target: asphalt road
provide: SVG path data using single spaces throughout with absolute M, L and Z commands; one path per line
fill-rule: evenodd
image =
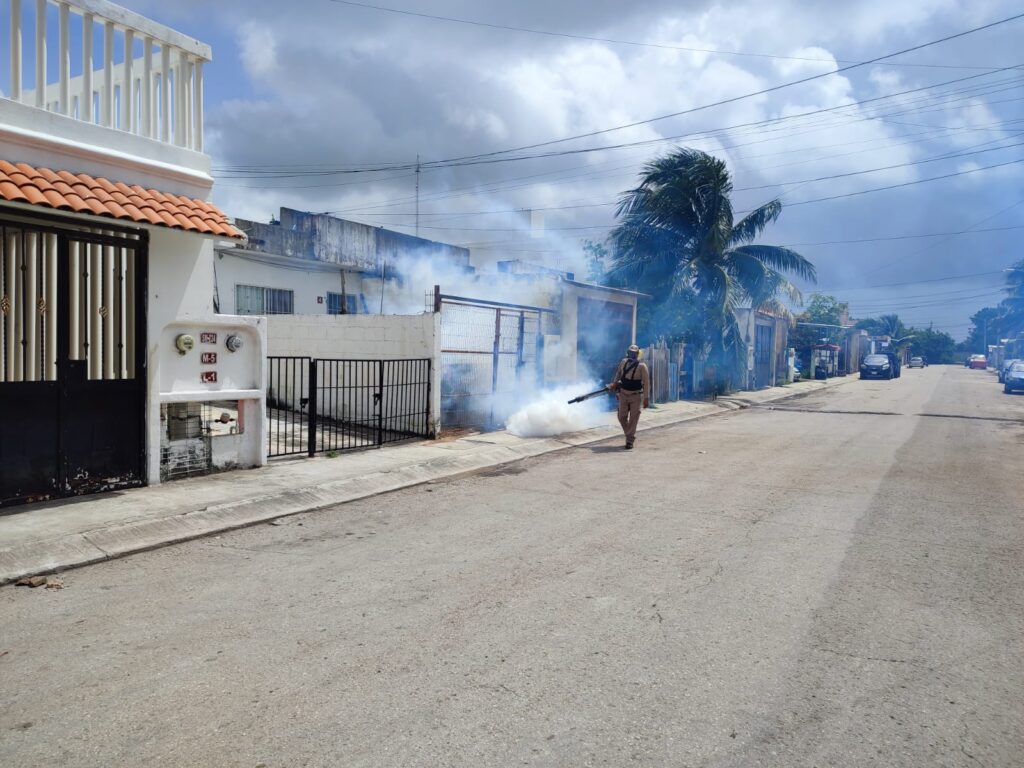
M 472 476 L 426 486 L 67 573 L 63 590 L 0 588 L 0 766 L 32 766 L 580 766 L 1022 766 L 1024 757 L 1024 395 L 1006 396 L 987 372 L 934 366 L 889 382 L 855 382 L 806 397 L 642 434 L 633 453 L 614 444 L 571 450 Z

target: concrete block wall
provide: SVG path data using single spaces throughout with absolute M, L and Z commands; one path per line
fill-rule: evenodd
M 417 315 L 272 315 L 268 317 L 268 354 L 272 356 L 304 356 L 333 359 L 401 359 L 432 358 L 436 340 L 434 315 L 425 313 Z
M 392 360 L 429 359 L 431 363 L 431 404 L 430 408 L 431 434 L 436 437 L 440 428 L 440 315 L 431 313 L 412 315 L 272 315 L 267 318 L 267 348 L 269 356 L 298 356 L 325 359 L 366 360 Z M 366 414 L 339 413 L 338 417 L 361 417 Z

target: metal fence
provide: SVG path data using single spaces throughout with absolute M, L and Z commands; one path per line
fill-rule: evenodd
M 441 357 L 442 423 L 447 427 L 498 428 L 511 413 L 524 392 L 532 392 L 543 379 L 543 342 L 541 318 L 547 309 L 439 295 L 442 340 Z
M 268 455 L 272 457 L 340 451 L 379 446 L 411 438 L 430 437 L 431 360 L 426 359 L 386 360 L 318 359 L 303 357 L 270 357 L 267 394 L 268 434 Z

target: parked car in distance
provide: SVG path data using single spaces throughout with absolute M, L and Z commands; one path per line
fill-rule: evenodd
M 1010 359 L 1005 361 L 998 371 L 998 377 L 999 383 L 1005 383 L 1005 376 L 1014 363 L 1023 362 L 1018 359 Z
M 1004 393 L 1008 394 L 1018 390 L 1024 390 L 1024 362 L 1018 360 L 1007 370 L 1004 376 Z
M 967 365 L 971 369 L 979 369 L 983 370 L 987 369 L 987 358 L 983 355 L 971 355 Z
M 889 356 L 884 354 L 869 354 L 864 359 L 860 367 L 860 379 L 890 379 L 895 378 L 896 374 L 895 366 L 891 362 Z
M 926 366 L 922 357 L 912 357 L 909 362 L 908 365 L 909 368 L 922 368 Z

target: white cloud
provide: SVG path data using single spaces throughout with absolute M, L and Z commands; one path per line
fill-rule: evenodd
M 218 43 L 208 75 L 207 138 L 216 166 L 266 163 L 320 167 L 452 157 L 550 141 L 718 102 L 966 29 L 1013 12 L 1010 0 L 892 2 L 888 0 L 737 2 L 652 0 L 631 6 L 609 0 L 526 1 L 503 7 L 460 0 L 446 0 L 430 12 L 596 36 L 756 54 L 785 54 L 789 59 L 640 47 L 489 30 L 301 0 L 289 4 L 287 13 L 271 0 L 225 0 L 217 4 L 183 0 L 167 11 L 169 23 L 202 19 L 190 35 L 216 23 L 230 43 Z M 998 104 L 1015 92 L 938 97 L 938 93 L 985 83 L 989 76 L 939 89 L 933 85 L 982 71 L 901 65 L 1010 65 L 1016 58 L 1015 28 L 1008 27 L 761 96 L 548 148 L 571 149 L 713 131 L 712 136 L 684 142 L 727 158 L 737 187 L 764 187 L 736 193 L 738 210 L 782 193 L 785 203 L 835 195 L 954 171 L 955 160 L 794 185 L 790 182 L 924 160 L 1009 135 L 1000 122 L 1015 116 L 1015 104 Z M 421 175 L 424 234 L 453 242 L 503 241 L 513 256 L 545 258 L 529 250 L 551 250 L 571 264 L 583 237 L 601 237 L 602 229 L 571 229 L 611 223 L 613 207 L 605 205 L 634 183 L 641 164 L 671 146 L 659 143 L 611 152 L 428 171 Z M 999 208 L 1011 190 L 984 181 L 1012 184 L 1012 173 L 986 171 L 952 180 L 786 210 L 768 238 L 778 242 L 806 242 L 964 228 Z M 309 210 L 347 210 L 349 216 L 389 227 L 412 223 L 412 180 L 408 172 L 268 180 L 225 180 L 216 187 L 217 198 L 232 214 L 265 219 L 282 204 Z M 956 240 L 909 259 L 905 242 L 858 249 L 810 248 L 824 284 L 943 274 L 957 266 Z M 515 215 L 453 216 L 458 213 L 561 206 L 545 214 L 550 233 L 543 248 L 519 240 Z M 839 107 L 838 111 L 723 133 L 723 127 Z M 933 89 L 858 107 L 857 101 L 930 85 Z M 217 77 L 238 83 L 231 99 L 215 98 Z M 124 0 L 149 15 L 162 18 L 157 0 Z M 978 156 L 980 166 L 1010 158 L 1009 153 Z M 986 252 L 1000 252 L 995 234 Z
M 278 68 L 277 53 L 277 44 L 272 29 L 266 24 L 253 20 L 247 20 L 240 26 L 238 34 L 238 42 L 241 54 L 241 61 L 248 76 L 253 79 L 261 79 L 275 72 Z

